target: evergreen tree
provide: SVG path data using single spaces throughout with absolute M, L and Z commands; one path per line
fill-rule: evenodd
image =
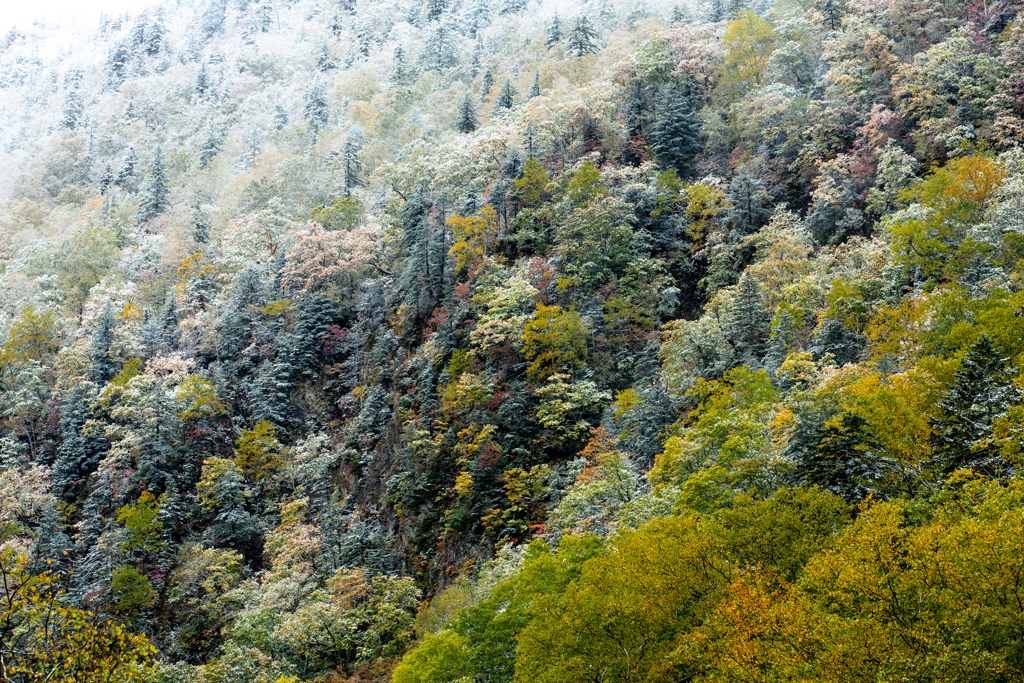
M 556 13 L 546 32 L 546 45 L 548 50 L 550 50 L 562 41 L 560 19 Z
M 650 91 L 644 80 L 637 78 L 632 81 L 630 88 L 630 94 L 627 103 L 625 120 L 627 140 L 622 153 L 623 162 L 631 166 L 639 166 L 643 160 L 643 148 L 645 144 L 643 129 L 649 107 Z
M 430 34 L 425 42 L 423 57 L 423 69 L 430 71 L 441 71 L 458 65 L 457 46 L 455 42 L 455 32 L 447 21 L 438 24 L 435 30 Z
M 762 227 L 767 221 L 771 214 L 770 199 L 763 189 L 763 183 L 758 179 L 749 175 L 745 166 L 739 166 L 726 194 L 730 206 L 726 211 L 726 219 L 736 234 L 736 238 L 752 234 Z
M 655 117 L 650 129 L 651 145 L 662 166 L 667 169 L 675 169 L 681 177 L 689 176 L 689 165 L 700 149 L 700 138 L 701 124 L 695 110 L 694 98 L 673 83 L 667 83 L 660 87 L 655 103 Z
M 491 24 L 489 4 L 486 0 L 469 0 L 463 15 L 463 25 L 464 31 L 470 38 L 477 39 L 480 30 Z
M 527 127 L 525 133 L 525 138 L 527 155 L 527 159 L 532 159 L 536 158 L 536 133 L 532 121 L 527 123 Z
M 84 387 L 76 386 L 70 393 L 61 411 L 60 418 L 61 443 L 54 462 L 53 473 L 54 486 L 66 501 L 74 500 L 84 484 L 87 477 L 95 471 L 99 463 L 106 444 L 106 440 L 92 431 L 82 432 L 86 422 L 93 418 L 89 405 L 89 393 Z
M 214 157 L 221 151 L 224 138 L 224 131 L 218 124 L 214 123 L 207 130 L 198 151 L 198 160 L 200 169 L 206 169 Z
M 288 115 L 284 108 L 281 104 L 276 104 L 275 107 L 273 119 L 273 125 L 274 129 L 280 131 L 288 125 L 289 120 Z
M 143 223 L 162 214 L 168 206 L 169 185 L 166 178 L 165 167 L 162 150 L 159 146 L 156 151 L 147 176 L 148 183 L 141 203 L 137 213 L 138 222 Z
M 402 208 L 401 217 L 403 232 L 399 246 L 405 257 L 402 270 L 398 280 L 400 288 L 405 294 L 406 303 L 415 305 L 417 319 L 421 313 L 424 294 L 428 302 L 432 297 L 432 287 L 438 263 L 433 259 L 432 238 L 430 224 L 431 203 L 423 192 L 418 192 L 408 200 Z
M 845 3 L 841 0 L 817 0 L 816 4 L 818 9 L 822 16 L 822 22 L 824 27 L 829 31 L 836 31 L 841 27 L 842 19 L 845 9 Z
M 323 130 L 329 125 L 330 113 L 324 86 L 317 84 L 304 97 L 304 105 L 302 113 L 302 117 L 309 127 L 311 138 L 311 144 L 316 142 Z
M 352 190 L 357 187 L 362 187 L 366 184 L 361 175 L 363 167 L 359 154 L 362 147 L 362 130 L 356 126 L 350 128 L 340 156 L 343 173 L 344 196 L 349 197 Z
M 337 68 L 337 65 L 330 56 L 330 52 L 328 47 L 325 43 L 320 50 L 317 57 L 316 68 L 319 73 L 326 73 Z
M 403 48 L 399 45 L 395 51 L 393 65 L 391 75 L 391 81 L 397 85 L 408 86 L 415 82 L 417 75 L 415 67 L 408 63 Z
M 197 97 L 201 100 L 205 100 L 210 92 L 211 83 L 205 62 L 200 64 L 199 72 L 197 72 L 195 84 L 193 89 Z
M 193 238 L 198 244 L 206 244 L 209 240 L 209 227 L 205 216 L 200 207 L 200 203 L 198 197 L 194 201 L 192 207 L 191 230 Z
M 800 427 L 797 436 L 792 440 L 787 454 L 797 463 L 797 475 L 805 486 L 816 486 L 841 496 L 851 503 L 857 503 L 878 490 L 878 485 L 890 463 L 879 455 L 883 448 L 869 431 L 867 422 L 863 417 L 850 413 L 845 413 L 839 418 Z
M 795 346 L 795 335 L 796 321 L 790 312 L 788 308 L 780 307 L 769 338 L 768 346 L 764 361 L 764 368 L 772 379 L 776 381 L 775 372 L 783 363 Z
M 482 41 L 478 38 L 474 45 L 474 46 L 471 56 L 470 68 L 471 76 L 474 78 L 479 75 L 483 67 L 485 51 Z
M 1006 414 L 1009 409 L 1021 403 L 1023 397 L 1014 382 L 1015 372 L 996 348 L 986 333 L 970 347 L 965 355 L 951 385 L 938 405 L 940 416 L 932 422 L 932 441 L 935 462 L 944 474 L 958 469 L 973 468 L 991 476 L 1001 473 L 1006 466 L 993 435 L 993 422 Z
M 111 380 L 116 375 L 117 370 L 109 351 L 114 339 L 114 330 L 117 325 L 114 315 L 108 301 L 98 321 L 97 326 L 93 334 L 90 353 L 89 380 L 101 387 Z
M 172 292 L 168 297 L 166 302 L 162 310 L 159 321 L 160 337 L 160 345 L 162 349 L 169 352 L 173 351 L 177 348 L 178 336 L 178 321 L 176 313 L 176 303 L 174 294 Z
M 580 57 L 589 54 L 595 54 L 598 48 L 594 41 L 599 39 L 599 35 L 596 30 L 592 27 L 586 15 L 579 15 L 574 22 L 568 34 L 566 41 L 566 48 L 570 54 Z
M 725 20 L 726 16 L 726 8 L 721 0 L 705 0 L 703 7 L 703 12 L 704 20 L 709 23 L 717 23 Z
M 769 334 L 770 328 L 769 324 L 770 320 L 762 298 L 759 285 L 753 277 L 745 275 L 741 279 L 732 305 L 728 328 L 728 336 L 738 362 L 756 367 L 764 354 L 764 343 Z
M 138 157 L 133 147 L 129 147 L 117 174 L 115 182 L 118 186 L 124 188 L 126 183 L 135 175 L 135 168 L 138 162 Z
M 84 106 L 80 92 L 76 86 L 75 88 L 67 92 L 63 109 L 61 122 L 61 126 L 70 130 L 74 130 L 79 126 L 81 118 L 84 112 Z
M 110 188 L 115 182 L 115 177 L 112 171 L 110 164 L 107 164 L 99 182 L 100 195 L 105 195 Z
M 503 0 L 500 14 L 504 16 L 509 15 L 521 13 L 525 8 L 527 3 L 526 0 Z
M 539 83 L 539 72 L 535 72 L 535 78 L 528 95 L 528 100 L 541 95 Z
M 127 77 L 129 64 L 131 56 L 130 52 L 126 46 L 122 43 L 118 42 L 112 47 L 107 59 L 106 65 L 107 79 L 107 87 L 113 90 L 118 89 L 125 81 Z
M 202 34 L 207 41 L 222 28 L 226 17 L 227 0 L 211 0 L 201 18 L 200 25 Z
M 461 133 L 471 133 L 477 129 L 478 125 L 477 115 L 471 94 L 466 92 L 460 104 L 459 113 L 459 118 L 456 124 L 456 129 Z
M 862 336 L 846 328 L 841 321 L 828 315 L 821 321 L 816 330 L 810 349 L 814 358 L 818 361 L 827 354 L 831 354 L 839 366 L 858 361 L 865 342 Z
M 486 100 L 490 93 L 494 82 L 493 76 L 489 68 L 487 69 L 484 74 L 482 81 L 481 92 L 481 99 Z
M 503 108 L 506 109 L 512 109 L 515 103 L 514 98 L 515 94 L 518 94 L 508 78 L 500 90 L 495 102 L 495 111 Z
M 427 21 L 439 21 L 441 17 L 447 8 L 448 4 L 447 0 L 427 0 L 426 10 L 426 15 Z

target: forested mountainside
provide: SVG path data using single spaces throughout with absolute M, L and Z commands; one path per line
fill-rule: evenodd
M 4 681 L 207 683 L 371 682 L 1020 681 L 1024 672 L 1024 484 L 1019 477 L 1024 423 L 1024 15 L 1011 0 L 788 0 L 700 4 L 481 0 L 165 0 L 87 27 L 23 25 L 0 40 L 0 677 Z

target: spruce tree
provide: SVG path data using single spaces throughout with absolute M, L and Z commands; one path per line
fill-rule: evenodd
M 764 360 L 764 368 L 775 383 L 776 381 L 775 372 L 783 363 L 795 345 L 795 335 L 796 321 L 790 312 L 788 308 L 780 307 L 770 335 L 766 354 Z
M 456 129 L 461 133 L 471 133 L 477 129 L 478 125 L 477 115 L 471 94 L 466 92 L 460 104 L 459 113 L 459 118 L 456 124 Z
M 818 0 L 816 3 L 818 9 L 822 16 L 822 25 L 829 31 L 836 31 L 841 27 L 842 19 L 845 9 L 843 0 Z
M 357 187 L 362 187 L 366 184 L 362 176 L 363 165 L 359 155 L 362 148 L 362 130 L 354 125 L 349 131 L 340 156 L 342 165 L 343 177 L 343 190 L 346 197 L 350 196 L 353 189 Z
M 996 348 L 988 335 L 984 334 L 970 348 L 965 355 L 951 385 L 938 405 L 940 416 L 932 422 L 933 433 L 931 439 L 934 450 L 934 462 L 944 474 L 958 469 L 973 468 L 991 476 L 1002 472 L 1006 466 L 998 446 L 993 437 L 993 422 L 1005 415 L 1010 408 L 1021 404 L 1022 396 L 1014 381 L 1016 373 Z
M 481 99 L 486 100 L 490 93 L 493 86 L 494 81 L 492 73 L 488 68 L 484 74 L 481 87 Z
M 426 15 L 427 21 L 432 21 L 439 20 L 447 8 L 448 3 L 447 0 L 427 0 L 426 10 Z
M 566 42 L 566 47 L 569 53 L 579 57 L 589 54 L 595 54 L 597 51 L 597 46 L 594 41 L 599 39 L 599 35 L 590 23 L 586 15 L 579 15 L 574 22 L 568 34 Z
M 58 449 L 53 468 L 53 480 L 55 489 L 60 492 L 64 500 L 70 501 L 75 499 L 89 475 L 95 472 L 106 444 L 106 440 L 91 431 L 83 433 L 83 427 L 93 416 L 89 407 L 90 395 L 86 388 L 77 385 L 70 393 L 60 413 L 60 425 L 61 443 Z
M 133 147 L 129 147 L 120 167 L 116 177 L 115 182 L 118 186 L 124 188 L 126 183 L 135 175 L 135 168 L 138 162 L 138 157 Z
M 68 91 L 65 98 L 61 122 L 61 126 L 70 130 L 74 130 L 79 126 L 81 118 L 84 112 L 84 106 L 80 92 L 77 87 Z
M 113 378 L 118 372 L 109 352 L 114 339 L 114 331 L 117 323 L 108 301 L 99 319 L 92 337 L 90 356 L 89 379 L 101 387 Z
M 447 21 L 438 24 L 436 28 L 428 37 L 424 45 L 423 66 L 425 70 L 442 71 L 458 65 L 458 49 L 455 41 L 456 33 Z
M 274 129 L 280 131 L 288 125 L 289 120 L 288 115 L 284 108 L 281 104 L 276 104 L 273 119 L 273 125 Z
M 839 366 L 858 361 L 865 342 L 863 336 L 846 328 L 838 318 L 827 316 L 819 323 L 809 349 L 816 360 L 820 360 L 827 354 L 831 354 Z
M 689 175 L 689 166 L 695 156 L 701 150 L 700 139 L 701 123 L 696 114 L 693 97 L 674 84 L 668 83 L 661 86 L 655 101 L 655 115 L 650 130 L 650 139 L 651 145 L 662 166 L 667 169 L 675 169 L 681 178 Z
M 504 16 L 521 13 L 525 8 L 527 3 L 526 0 L 503 0 L 500 14 Z
M 147 176 L 147 184 L 142 201 L 137 212 L 137 219 L 139 223 L 143 223 L 162 214 L 168 207 L 169 186 L 165 173 L 166 169 L 162 149 L 158 146 L 156 151 Z
M 539 97 L 541 94 L 539 83 L 539 72 L 535 72 L 535 78 L 530 90 L 528 94 L 528 99 L 531 99 L 535 97 Z
M 736 234 L 736 238 L 752 234 L 762 227 L 767 221 L 771 214 L 770 199 L 763 189 L 763 183 L 757 178 L 751 176 L 744 166 L 739 166 L 726 194 L 730 206 L 726 211 L 726 219 Z
M 505 83 L 502 87 L 495 101 L 495 110 L 503 109 L 511 109 L 515 105 L 514 96 L 516 92 L 509 79 L 506 79 Z
M 323 44 L 317 56 L 316 68 L 319 73 L 326 73 L 337 68 L 337 64 L 332 59 L 327 45 Z
M 209 240 L 209 227 L 205 216 L 200 207 L 198 196 L 194 201 L 192 206 L 191 227 L 192 236 L 195 241 L 200 244 L 206 244 Z
M 643 149 L 645 142 L 643 130 L 649 108 L 650 92 L 648 87 L 644 80 L 637 78 L 631 82 L 629 98 L 627 102 L 625 119 L 627 140 L 622 153 L 623 162 L 631 166 L 639 166 L 643 161 Z
M 210 126 L 207 130 L 198 151 L 199 168 L 202 170 L 207 168 L 212 160 L 222 149 L 224 134 L 223 129 L 215 123 Z
M 871 433 L 867 421 L 861 416 L 846 412 L 838 418 L 805 426 L 806 437 L 792 439 L 787 455 L 796 462 L 798 476 L 805 486 L 816 486 L 842 497 L 851 503 L 857 503 L 878 490 L 878 485 L 887 471 L 891 469 L 889 461 L 881 455 L 882 447 Z
M 112 171 L 111 166 L 107 164 L 99 182 L 100 195 L 105 195 L 110 188 L 115 182 L 115 176 Z
M 728 336 L 738 362 L 756 367 L 764 354 L 766 340 L 770 330 L 770 320 L 764 304 L 759 285 L 753 277 L 745 274 L 741 279 L 731 309 L 731 313 L 728 325 Z
M 313 87 L 304 97 L 304 104 L 302 114 L 302 118 L 308 125 L 311 137 L 311 144 L 315 143 L 324 129 L 328 126 L 330 117 L 329 107 L 324 87 L 318 84 Z
M 562 41 L 562 37 L 560 19 L 556 13 L 546 32 L 546 46 L 548 50 L 550 50 Z

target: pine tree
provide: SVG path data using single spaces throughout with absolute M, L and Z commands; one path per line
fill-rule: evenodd
M 136 216 L 139 223 L 143 223 L 162 214 L 168 206 L 169 185 L 166 178 L 162 148 L 158 147 L 155 152 L 153 161 L 150 166 L 147 178 L 148 182 L 144 195 Z
M 655 115 L 650 130 L 651 145 L 662 166 L 667 169 L 675 169 L 681 177 L 689 176 L 689 165 L 701 148 L 700 141 L 701 123 L 695 112 L 694 99 L 673 83 L 661 85 L 655 101 Z
M 471 133 L 477 129 L 478 125 L 477 115 L 471 94 L 466 92 L 460 104 L 459 113 L 459 118 L 456 124 L 456 129 L 461 133 Z
M 304 105 L 302 113 L 302 117 L 309 127 L 311 138 L 311 144 L 316 142 L 322 131 L 329 125 L 330 115 L 328 103 L 323 85 L 315 85 L 304 97 Z
M 541 94 L 539 82 L 539 72 L 535 72 L 535 78 L 528 95 L 528 99 L 531 99 L 535 97 L 539 97 Z
M 1007 467 L 993 438 L 993 422 L 1006 414 L 1011 407 L 1022 404 L 1022 395 L 1014 382 L 1015 372 L 996 348 L 986 333 L 970 347 L 965 355 L 951 385 L 938 405 L 940 417 L 932 421 L 934 462 L 944 474 L 958 469 L 973 468 L 991 476 L 1001 472 Z
M 557 14 L 556 14 L 548 28 L 546 34 L 546 46 L 549 51 L 562 41 L 562 37 L 560 20 Z
M 111 348 L 114 338 L 114 330 L 117 324 L 109 302 L 105 306 L 92 337 L 90 356 L 89 379 L 101 387 L 111 380 L 116 375 L 117 370 L 110 353 Z
M 597 51 L 597 46 L 594 41 L 600 37 L 596 30 L 592 27 L 586 15 L 579 15 L 574 22 L 568 34 L 566 42 L 566 48 L 569 53 L 579 57 L 589 54 L 595 54 Z
M 281 104 L 275 104 L 275 112 L 273 118 L 273 125 L 274 129 L 280 131 L 288 125 L 289 120 L 288 115 L 284 108 Z
M 514 105 L 514 95 L 517 94 L 509 79 L 506 80 L 495 101 L 495 110 L 503 109 L 511 109 Z
M 728 336 L 738 362 L 756 367 L 764 354 L 764 343 L 770 332 L 770 322 L 758 284 L 752 276 L 744 275 L 741 279 L 733 302 L 728 327 Z

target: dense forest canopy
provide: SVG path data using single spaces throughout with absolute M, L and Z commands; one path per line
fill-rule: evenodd
M 335 683 L 872 681 L 997 682 L 1024 678 L 1024 376 L 1024 6 L 1014 0 L 708 0 L 704 3 L 608 0 L 161 0 L 84 28 L 35 22 L 0 37 L 0 674 L 2 682 Z

